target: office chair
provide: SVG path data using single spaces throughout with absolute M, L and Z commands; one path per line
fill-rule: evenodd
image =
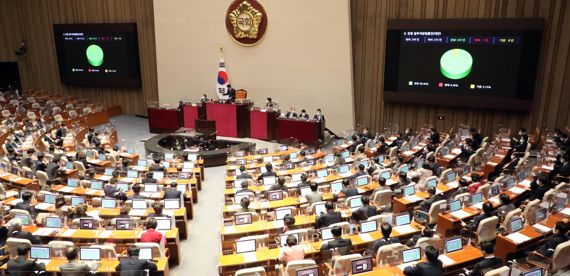
M 350 273 L 351 269 L 351 261 L 357 259 L 362 258 L 362 254 L 352 254 L 348 255 L 343 255 L 334 257 L 333 260 L 332 268 L 329 269 L 329 275 L 346 275 Z
M 389 189 L 385 189 L 387 190 L 376 191 L 374 194 L 373 200 L 374 204 L 377 208 L 382 208 L 382 210 L 391 210 L 392 208 L 392 201 L 393 191 Z
M 266 274 L 264 267 L 260 266 L 261 267 L 257 267 L 242 269 L 236 271 L 235 276 L 265 276 Z
M 527 258 L 527 262 L 546 270 L 553 274 L 558 272 L 563 269 L 570 267 L 570 258 L 567 257 L 570 255 L 570 240 L 565 242 L 558 245 L 555 249 L 553 254 L 551 258 L 546 257 L 535 251 L 530 254 Z
M 311 267 L 316 265 L 316 262 L 313 260 L 294 260 L 296 261 L 291 261 L 286 264 L 288 265 L 284 268 L 283 269 L 283 265 L 279 264 L 280 265 L 276 265 L 276 268 L 277 276 L 294 276 L 296 275 L 296 271 L 303 268 Z
M 396 265 L 400 263 L 401 256 L 401 252 L 406 249 L 408 249 L 408 247 L 399 243 L 392 244 L 381 246 L 376 254 L 376 264 L 378 265 L 382 264 L 383 265 Z
M 441 200 L 434 202 L 430 207 L 430 208 L 427 213 L 419 210 L 415 211 L 424 215 L 427 217 L 427 221 L 426 221 L 428 225 L 433 225 L 437 224 L 439 215 L 443 210 L 444 209 L 446 204 L 446 200 Z
M 488 271 L 483 274 L 483 276 L 509 276 L 510 272 L 510 268 L 508 266 L 504 266 L 502 267 Z
M 497 229 L 498 222 L 499 220 L 497 216 L 492 216 L 481 221 L 478 227 L 476 232 L 477 244 L 481 244 L 482 242 L 491 241 L 495 240 L 497 233 L 496 229 Z

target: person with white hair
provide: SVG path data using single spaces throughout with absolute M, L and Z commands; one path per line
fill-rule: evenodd
M 32 244 L 39 244 L 42 242 L 41 241 L 38 236 L 35 236 L 31 233 L 22 229 L 22 222 L 20 218 L 14 218 L 9 221 L 9 227 L 8 238 L 16 238 L 25 239 L 29 240 Z

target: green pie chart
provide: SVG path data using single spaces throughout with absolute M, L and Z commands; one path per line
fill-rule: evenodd
M 461 79 L 465 77 L 470 74 L 472 67 L 473 63 L 473 59 L 470 53 L 462 49 L 456 48 L 447 51 L 441 56 L 440 63 L 440 70 L 443 75 L 448 78 L 456 80 Z
M 104 59 L 104 53 L 101 47 L 97 45 L 93 44 L 87 48 L 86 53 L 86 54 L 88 61 L 92 66 L 97 67 L 101 65 L 103 63 Z

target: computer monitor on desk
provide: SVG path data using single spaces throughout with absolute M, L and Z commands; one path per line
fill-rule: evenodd
M 377 222 L 376 220 L 372 220 L 370 221 L 366 221 L 361 223 L 361 229 L 360 233 L 363 234 L 364 234 L 377 231 L 378 227 Z
M 81 262 L 82 261 L 97 261 L 101 260 L 101 250 L 100 248 L 82 247 L 81 246 L 79 254 Z
M 349 200 L 348 205 L 350 209 L 355 209 L 359 208 L 363 206 L 362 199 L 361 195 L 356 197 Z
M 335 194 L 336 195 L 342 190 L 343 186 L 343 185 L 341 181 L 331 182 L 331 193 Z
M 241 213 L 235 215 L 235 223 L 236 225 L 240 225 L 251 224 L 252 222 L 252 214 L 250 213 Z
M 172 226 L 172 220 L 169 218 L 156 218 L 157 224 L 156 230 L 162 231 L 166 231 L 171 230 Z
M 286 215 L 293 215 L 292 213 L 292 209 L 290 208 L 284 208 L 282 209 L 277 209 L 275 212 L 275 219 L 278 220 L 283 220 Z
M 543 276 L 543 270 L 539 268 L 538 269 L 534 269 L 523 274 L 523 276 Z
M 522 218 L 513 218 L 515 219 L 511 219 L 510 224 L 510 232 L 513 233 L 520 231 L 523 227 L 523 223 Z
M 334 237 L 331 231 L 333 229 L 331 228 L 322 228 L 321 231 L 321 239 L 324 241 L 329 241 L 334 239 Z
M 251 252 L 255 252 L 256 250 L 256 241 L 255 239 L 251 239 L 249 240 L 237 240 L 235 244 L 236 248 L 236 253 L 238 254 Z
M 451 182 L 455 181 L 457 177 L 457 173 L 455 172 L 451 172 L 447 174 L 447 182 Z
M 152 248 L 150 247 L 139 248 L 139 254 L 138 258 L 141 260 L 152 260 Z
M 417 248 L 415 248 L 404 250 L 402 252 L 402 260 L 405 265 L 407 263 L 419 261 L 421 257 L 421 250 L 418 246 Z
M 296 272 L 295 276 L 318 276 L 320 275 L 320 271 L 318 266 L 315 267 L 303 268 L 296 270 Z
M 447 239 L 445 242 L 445 253 L 449 253 L 461 250 L 463 247 L 461 237 L 452 237 L 454 238 Z
M 280 190 L 276 191 L 270 191 L 268 194 L 269 201 L 273 201 L 282 200 L 283 198 L 283 192 Z
M 459 200 L 454 200 L 450 202 L 449 207 L 450 205 L 449 210 L 450 212 L 454 212 L 460 210 L 461 208 L 461 200 L 457 199 Z
M 483 201 L 483 194 L 481 193 L 476 193 L 471 196 L 471 200 L 470 201 L 471 205 L 474 205 L 479 203 Z
M 352 260 L 351 263 L 351 269 L 352 275 L 354 275 L 358 274 L 372 271 L 373 267 L 372 262 L 372 258 L 373 257 L 369 256 L 368 257 L 364 257 L 359 259 Z
M 411 223 L 410 215 L 407 213 L 403 213 L 395 216 L 395 222 L 396 226 L 400 226 L 407 225 Z
M 45 222 L 45 226 L 48 228 L 61 228 L 63 224 L 62 219 L 59 217 L 46 217 Z
M 31 246 L 30 254 L 30 258 L 33 259 L 43 260 L 47 260 L 51 259 L 51 251 L 50 247 L 46 246 Z
M 404 186 L 403 192 L 404 196 L 411 196 L 415 194 L 415 186 L 413 185 L 409 185 L 405 187 Z

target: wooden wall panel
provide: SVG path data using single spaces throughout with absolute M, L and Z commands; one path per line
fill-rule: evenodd
M 381 1 L 359 0 L 351 0 L 351 17 L 353 60 L 354 97 L 356 126 L 364 125 L 378 131 L 390 125 L 397 125 L 402 129 L 406 127 L 417 128 L 429 123 L 444 132 L 462 123 L 481 129 L 488 135 L 498 130 L 499 126 L 515 128 L 523 126 L 529 129 L 563 127 L 570 124 L 570 3 L 565 0 L 385 0 Z M 514 112 L 457 107 L 443 107 L 413 104 L 384 103 L 383 98 L 384 54 L 386 26 L 387 19 L 474 18 L 511 18 L 513 17 L 540 17 L 545 18 L 541 61 L 538 73 L 534 103 L 531 112 Z M 437 120 L 438 116 L 444 116 L 445 120 Z
M 146 114 L 146 107 L 147 101 L 152 100 L 156 101 L 158 97 L 153 2 L 152 0 L 51 0 L 47 1 L 27 0 L 0 0 L 0 61 L 18 61 L 23 89 L 38 89 L 56 91 L 61 93 L 89 99 L 94 102 L 102 102 L 108 106 L 121 105 L 123 113 L 132 114 Z M 127 22 L 137 22 L 142 86 L 137 89 L 83 87 L 79 86 L 66 86 L 59 81 L 58 67 L 53 35 L 52 25 L 62 23 L 124 23 Z M 13 54 L 22 40 L 26 41 L 28 52 L 25 57 L 17 57 Z

